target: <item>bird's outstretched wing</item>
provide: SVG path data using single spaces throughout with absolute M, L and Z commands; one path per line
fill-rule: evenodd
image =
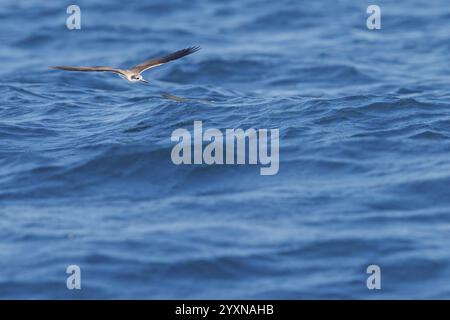
M 82 67 L 64 66 L 53 66 L 49 68 L 56 69 L 69 71 L 73 71 L 92 72 L 112 72 L 116 73 L 123 74 L 122 70 L 109 67 L 102 66 L 96 67 Z
M 184 49 L 183 49 L 170 54 L 166 56 L 149 60 L 142 63 L 129 70 L 136 73 L 141 73 L 149 69 L 166 63 L 183 57 L 187 55 L 191 54 L 201 49 L 199 48 L 201 47 L 192 47 Z

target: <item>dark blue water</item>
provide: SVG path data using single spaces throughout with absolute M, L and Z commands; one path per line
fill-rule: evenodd
M 450 8 L 445 0 L 376 1 L 382 10 L 382 30 L 366 29 L 366 8 L 372 1 L 237 0 L 233 1 L 76 1 L 81 8 L 81 30 L 66 29 L 66 2 L 3 0 L 0 15 L 0 298 L 396 298 L 450 298 L 450 78 Z M 194 120 L 201 120 L 206 128 L 280 128 L 280 169 L 278 175 L 262 176 L 255 165 L 174 165 L 170 159 L 172 131 L 178 128 L 192 129 Z M 199 52 L 144 74 L 152 85 L 130 84 L 112 74 L 72 73 L 47 69 L 52 65 L 108 65 L 128 67 L 147 59 L 193 45 L 202 46 Z M 82 290 L 66 289 L 66 266 L 76 264 L 82 269 Z M 372 263 L 381 266 L 382 290 L 368 291 L 366 267 Z M 180 102 L 162 97 L 163 92 L 188 99 Z

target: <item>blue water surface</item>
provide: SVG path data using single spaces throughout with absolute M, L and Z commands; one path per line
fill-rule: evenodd
M 281 0 L 184 1 L 180 0 L 125 1 L 79 0 L 75 2 L 2 0 L 0 16 L 0 298 L 111 299 L 202 298 L 327 299 L 350 298 L 355 299 L 450 298 L 450 8 L 445 0 L 338 0 L 315 1 Z M 280 128 L 280 170 L 275 176 L 262 176 L 256 165 L 173 165 L 170 155 L 174 144 L 169 137 L 176 128 L 192 129 L 194 120 L 203 121 L 204 128 Z M 202 46 L 199 52 L 144 74 L 151 84 L 131 84 L 112 74 L 73 73 L 48 69 L 52 65 L 108 65 L 124 67 L 192 45 Z M 66 289 L 66 267 L 75 264 L 82 269 L 82 290 Z M 382 30 L 367 30 L 367 8 L 372 3 L 382 7 Z M 381 267 L 382 290 L 368 290 L 366 268 L 373 263 Z M 67 5 L 76 4 L 81 7 L 81 30 L 66 29 Z M 165 98 L 163 92 L 187 99 L 182 102 Z

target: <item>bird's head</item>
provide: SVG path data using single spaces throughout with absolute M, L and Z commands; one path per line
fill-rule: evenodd
M 132 81 L 137 82 L 139 81 L 140 82 L 148 83 L 148 81 L 144 79 L 142 75 L 140 74 L 136 75 L 132 75 L 131 78 Z

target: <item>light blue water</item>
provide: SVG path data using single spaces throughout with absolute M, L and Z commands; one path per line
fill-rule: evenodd
M 0 298 L 408 298 L 450 298 L 450 82 L 450 8 L 445 0 L 376 1 L 382 10 L 382 30 L 370 32 L 366 27 L 368 1 L 235 0 L 231 1 L 76 1 L 82 12 L 82 29 L 70 31 L 65 28 L 67 2 L 3 0 L 0 15 Z M 256 166 L 174 166 L 170 159 L 172 131 L 180 127 L 192 130 L 193 120 L 201 120 L 206 128 L 280 128 L 280 172 L 273 176 L 261 176 Z M 132 85 L 113 75 L 62 72 L 48 69 L 50 65 L 111 65 L 124 67 L 192 45 L 201 45 L 202 51 L 144 74 L 152 85 Z M 377 292 L 366 289 L 366 266 L 377 263 L 382 269 L 382 290 Z M 66 290 L 66 266 L 78 264 L 82 271 L 82 291 Z M 193 100 L 177 102 L 161 97 L 162 91 Z

